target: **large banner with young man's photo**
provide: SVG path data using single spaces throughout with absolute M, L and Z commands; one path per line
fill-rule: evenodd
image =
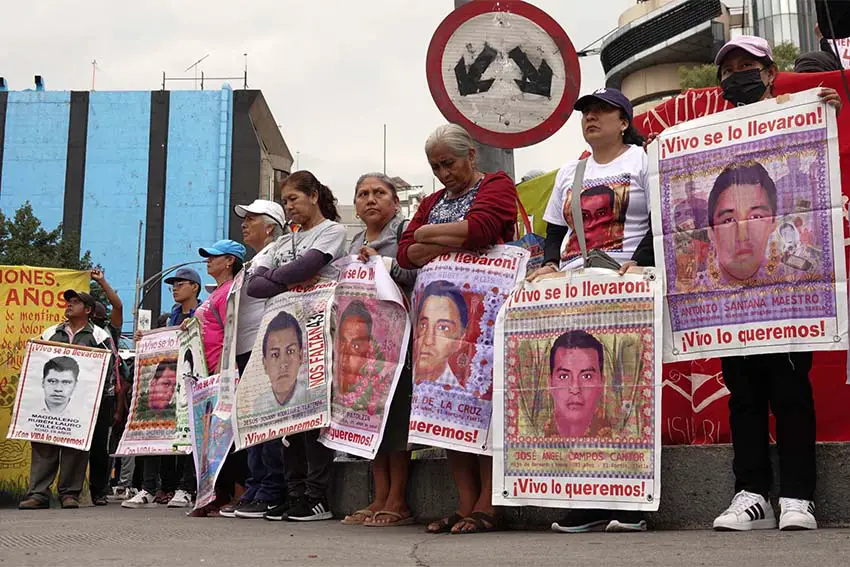
M 665 130 L 650 147 L 650 182 L 656 264 L 666 275 L 665 362 L 737 355 L 795 351 L 848 350 L 847 286 L 843 253 L 843 225 L 835 111 L 819 101 L 816 89 L 706 116 Z
M 268 300 L 249 362 L 236 390 L 235 412 L 233 418 L 235 445 L 238 450 L 289 435 L 328 426 L 330 419 L 330 384 L 332 351 L 330 333 L 330 320 L 336 281 L 323 279 L 309 287 L 296 286 Z
M 489 455 L 492 451 L 489 435 L 492 409 L 494 340 L 495 324 L 499 310 L 518 281 L 525 276 L 529 252 L 521 247 L 500 245 L 491 248 L 486 253 L 454 252 L 439 256 L 420 269 L 415 286 L 412 320 L 414 328 L 413 367 L 414 382 L 408 438 L 410 442 L 465 452 Z
M 660 494 L 661 408 L 661 333 L 662 285 L 653 267 L 621 276 L 609 270 L 593 269 L 560 273 L 549 278 L 520 286 L 512 293 L 496 321 L 493 409 L 493 503 L 497 505 L 530 505 L 563 508 L 597 508 L 657 511 Z
M 7 438 L 23 440 L 67 447 L 85 451 L 89 450 L 110 360 L 110 351 L 35 340 L 29 340 L 26 345 L 16 397 L 13 407 Z

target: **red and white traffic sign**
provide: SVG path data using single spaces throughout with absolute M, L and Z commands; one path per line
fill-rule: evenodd
M 522 1 L 477 0 L 468 3 L 450 13 L 437 29 L 428 48 L 426 63 L 428 84 L 435 103 L 447 120 L 464 126 L 477 141 L 489 145 L 504 148 L 515 148 L 531 145 L 546 139 L 562 127 L 570 115 L 580 89 L 580 68 L 573 44 L 558 23 L 539 8 Z

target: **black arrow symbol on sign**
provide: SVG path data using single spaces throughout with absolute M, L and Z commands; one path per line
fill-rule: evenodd
M 493 47 L 485 43 L 484 48 L 467 70 L 465 59 L 463 55 L 454 69 L 460 94 L 462 96 L 479 93 L 485 93 L 490 89 L 495 79 L 481 80 L 482 76 L 489 66 L 495 59 L 498 53 Z
M 516 47 L 508 53 L 509 58 L 513 60 L 520 69 L 523 75 L 521 79 L 515 81 L 523 93 L 534 94 L 551 98 L 551 87 L 553 72 L 551 68 L 545 60 L 542 60 L 539 68 L 535 68 L 526 55 L 519 47 Z

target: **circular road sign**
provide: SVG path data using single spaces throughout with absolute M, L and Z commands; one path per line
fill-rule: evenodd
M 556 21 L 537 7 L 521 1 L 476 0 L 468 3 L 450 13 L 436 30 L 427 52 L 426 69 L 429 88 L 436 105 L 448 121 L 464 126 L 476 140 L 487 145 L 504 148 L 524 147 L 543 141 L 562 127 L 570 116 L 580 88 L 580 69 L 576 52 L 570 39 Z

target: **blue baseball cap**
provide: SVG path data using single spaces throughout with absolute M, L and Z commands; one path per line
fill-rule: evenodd
M 217 242 L 211 247 L 199 248 L 199 255 L 206 258 L 213 256 L 231 255 L 243 262 L 246 250 L 244 245 L 229 239 L 224 239 Z
M 628 98 L 619 90 L 612 88 L 600 88 L 590 94 L 581 97 L 574 103 L 574 110 L 581 112 L 590 104 L 600 101 L 621 109 L 625 112 L 630 122 L 633 118 L 633 108 Z
M 189 281 L 201 285 L 201 278 L 198 272 L 192 268 L 182 267 L 177 270 L 175 274 L 165 279 L 164 284 L 171 285 L 178 281 Z

